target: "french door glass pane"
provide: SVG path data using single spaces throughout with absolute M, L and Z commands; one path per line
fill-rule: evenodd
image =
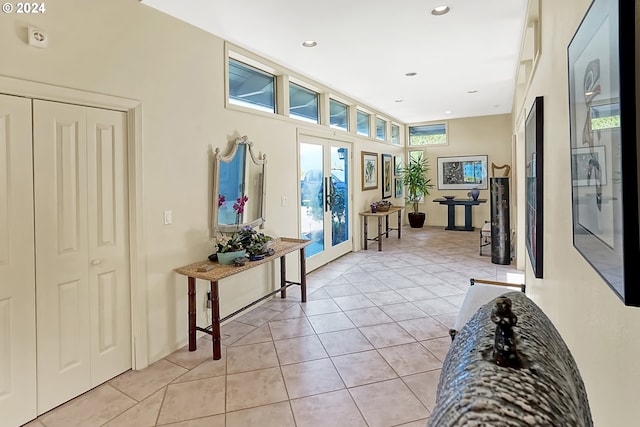
M 323 251 L 325 246 L 324 237 L 324 201 L 323 146 L 312 144 L 300 143 L 301 191 L 301 237 L 305 239 L 309 239 L 313 242 L 306 247 L 306 256 L 309 257 Z
M 332 247 L 349 239 L 348 219 L 349 215 L 348 208 L 348 157 L 348 150 L 345 148 L 331 147 L 331 187 L 330 191 L 332 238 Z

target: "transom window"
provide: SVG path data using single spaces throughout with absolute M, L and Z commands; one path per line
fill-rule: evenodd
M 289 93 L 290 105 L 289 116 L 313 123 L 319 123 L 318 109 L 318 94 L 315 92 L 294 83 L 289 83 Z
M 370 114 L 364 112 L 358 109 L 357 114 L 357 134 L 364 136 L 370 136 Z
M 229 61 L 229 103 L 272 113 L 276 113 L 275 92 L 275 76 L 251 66 L 230 58 Z
M 376 138 L 379 140 L 385 141 L 386 139 L 386 121 L 380 118 L 376 118 Z
M 437 124 L 433 124 L 414 126 L 409 126 L 409 146 L 424 145 L 432 145 L 447 144 L 446 125 L 445 123 L 439 123 Z
M 346 130 L 348 131 L 349 127 L 348 116 L 348 107 L 347 105 L 333 99 L 330 99 L 330 127 Z
M 391 127 L 391 141 L 393 144 L 400 145 L 400 139 L 399 135 L 400 133 L 400 129 L 398 125 L 392 124 Z

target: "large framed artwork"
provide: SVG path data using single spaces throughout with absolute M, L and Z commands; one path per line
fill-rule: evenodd
M 573 245 L 626 305 L 640 306 L 640 285 L 637 281 L 637 263 L 640 258 L 638 201 L 638 137 L 636 118 L 635 33 L 635 2 L 624 0 L 594 0 L 568 47 L 569 99 L 571 155 Z
M 382 199 L 391 198 L 393 190 L 393 185 L 392 180 L 394 167 L 392 163 L 392 155 L 388 154 L 381 154 L 382 162 Z
M 525 244 L 529 257 L 534 275 L 537 279 L 543 277 L 543 173 L 544 158 L 543 153 L 543 122 L 544 116 L 543 97 L 536 97 L 525 122 L 525 152 L 526 166 L 525 170 L 526 178 L 525 198 L 526 202 L 525 213 Z
M 362 191 L 369 190 L 378 188 L 378 155 L 375 153 L 362 151 L 361 156 L 361 173 Z
M 437 161 L 438 165 L 438 189 L 471 189 L 475 188 L 482 189 L 488 189 L 487 163 L 489 159 L 487 155 L 472 156 L 438 157 Z

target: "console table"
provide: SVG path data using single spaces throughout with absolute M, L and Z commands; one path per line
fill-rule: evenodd
M 453 199 L 437 198 L 432 201 L 442 205 L 446 205 L 448 209 L 448 223 L 444 230 L 469 231 L 474 231 L 474 227 L 472 225 L 472 213 L 471 208 L 476 205 L 486 202 L 486 199 L 479 199 L 475 200 L 471 199 Z M 455 207 L 460 205 L 465 207 L 465 226 L 455 226 Z
M 302 302 L 306 302 L 306 272 L 305 247 L 312 241 L 308 240 L 285 238 L 275 239 L 271 247 L 275 250 L 275 254 L 256 261 L 247 261 L 243 266 L 221 265 L 217 262 L 206 260 L 180 267 L 173 270 L 177 273 L 188 277 L 188 289 L 189 351 L 196 351 L 196 331 L 201 331 L 212 335 L 213 347 L 213 359 L 218 361 L 221 357 L 221 339 L 220 324 L 254 305 L 280 292 L 281 298 L 286 298 L 286 288 L 293 285 L 300 285 Z M 273 260 L 280 258 L 280 288 L 261 297 L 247 305 L 221 319 L 219 303 L 219 280 L 232 276 Z M 210 281 L 211 292 L 212 324 L 204 328 L 196 326 L 196 279 L 200 279 Z M 286 255 L 299 249 L 300 267 L 300 282 L 294 282 L 286 280 Z
M 363 234 L 364 238 L 364 243 L 363 247 L 366 251 L 368 248 L 368 241 L 378 241 L 378 251 L 382 251 L 382 235 L 384 234 L 388 239 L 390 230 L 398 230 L 398 239 L 401 239 L 401 212 L 403 207 L 399 206 L 391 206 L 387 212 L 377 212 L 373 213 L 370 211 L 363 211 L 358 214 L 363 217 L 363 222 L 364 230 Z M 368 217 L 376 217 L 378 224 L 378 235 L 374 238 L 368 238 Z M 389 223 L 389 216 L 393 213 L 397 213 L 397 228 L 390 228 Z M 382 232 L 382 219 L 385 218 L 385 233 Z

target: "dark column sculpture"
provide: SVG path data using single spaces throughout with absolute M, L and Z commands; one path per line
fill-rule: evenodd
M 509 211 L 509 178 L 505 177 L 490 178 L 491 198 L 491 251 L 492 263 L 504 265 L 509 265 L 511 260 L 510 226 Z

